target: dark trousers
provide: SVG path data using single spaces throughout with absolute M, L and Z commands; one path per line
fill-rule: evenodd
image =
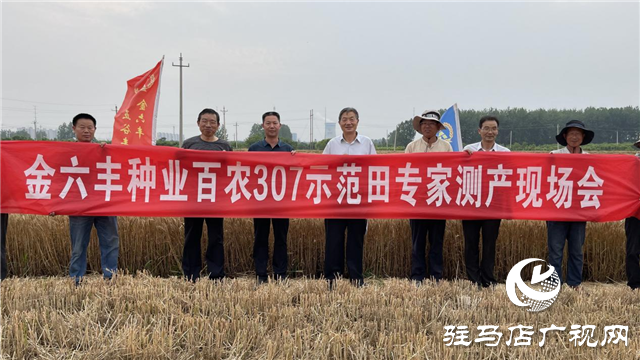
M 426 239 L 428 234 L 429 243 L 430 245 L 429 252 L 429 265 L 428 272 L 430 277 L 436 280 L 442 279 L 443 273 L 443 247 L 446 224 L 446 220 L 410 219 L 410 224 L 412 240 L 411 277 L 412 280 L 421 281 L 426 277 L 427 271 L 427 267 L 425 258 L 426 248 Z
M 467 275 L 469 280 L 477 284 L 487 287 L 498 282 L 494 278 L 495 253 L 496 243 L 498 237 L 501 220 L 463 220 L 462 224 L 465 243 L 464 256 Z M 482 233 L 482 259 L 479 261 L 479 253 L 480 233 Z
M 1 256 L 0 280 L 5 279 L 7 276 L 6 250 L 6 238 L 8 222 L 8 214 L 2 213 L 0 215 L 1 237 L 1 242 L 0 246 Z
M 583 267 L 584 262 L 583 253 L 583 247 L 586 235 L 586 222 L 573 222 L 547 221 L 549 260 L 550 265 L 554 266 L 562 282 L 562 272 L 563 253 L 566 239 L 568 251 L 566 283 L 570 286 L 576 286 L 580 285 L 582 281 Z
M 254 244 L 253 255 L 255 266 L 257 276 L 262 280 L 267 280 L 267 268 L 269 256 L 269 250 L 268 241 L 270 232 L 271 224 L 273 225 L 274 239 L 273 261 L 272 264 L 274 274 L 276 278 L 285 278 L 287 274 L 288 257 L 287 250 L 287 237 L 289 226 L 289 219 L 276 219 L 254 218 Z
M 626 272 L 628 280 L 628 286 L 634 289 L 640 289 L 640 219 L 633 217 L 628 217 L 625 222 L 625 231 L 627 239 L 626 246 Z
M 206 259 L 207 269 L 210 279 L 220 279 L 225 276 L 224 269 L 223 223 L 223 218 L 184 218 L 185 232 L 185 240 L 182 265 L 184 274 L 187 278 L 194 281 L 199 278 L 202 267 L 201 252 L 201 240 L 203 229 L 203 224 L 206 219 L 208 233 L 208 243 L 205 257 Z
M 343 275 L 344 266 L 345 232 L 347 230 L 346 259 L 350 279 L 361 284 L 363 281 L 363 247 L 364 239 L 367 228 L 367 219 L 325 219 L 325 232 L 326 236 L 325 249 L 325 263 L 324 272 L 325 278 L 331 280 L 335 279 L 336 275 Z

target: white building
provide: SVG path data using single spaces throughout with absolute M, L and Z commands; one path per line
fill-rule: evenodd
M 324 139 L 330 139 L 335 137 L 336 135 L 336 123 L 334 122 L 325 121 L 325 132 Z

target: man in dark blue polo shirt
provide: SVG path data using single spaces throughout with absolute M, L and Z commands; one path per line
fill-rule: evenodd
M 255 237 L 253 254 L 255 265 L 258 284 L 268 282 L 267 269 L 269 254 L 268 240 L 270 231 L 271 224 L 273 224 L 274 238 L 273 267 L 274 276 L 275 280 L 285 280 L 287 273 L 288 260 L 287 249 L 287 237 L 289 225 L 289 219 L 284 219 L 254 218 L 254 233 Z M 264 139 L 251 145 L 247 151 L 279 151 L 295 153 L 291 145 L 290 145 L 279 140 L 279 131 L 281 127 L 280 116 L 277 112 L 271 111 L 262 115 L 262 125 L 265 135 Z

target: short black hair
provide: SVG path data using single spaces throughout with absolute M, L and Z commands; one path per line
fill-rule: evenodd
M 216 119 L 219 126 L 220 122 L 220 117 L 218 113 L 214 110 L 209 108 L 205 108 L 199 113 L 197 121 L 198 123 L 200 120 L 202 115 L 207 114 L 212 114 L 216 116 Z
M 276 116 L 279 122 L 280 122 L 280 117 L 279 113 L 278 113 L 274 111 L 267 111 L 269 112 L 265 112 L 262 116 L 262 122 L 264 123 L 266 117 L 269 116 Z
M 347 107 L 343 109 L 342 109 L 339 114 L 338 120 L 339 122 L 343 114 L 350 112 L 356 113 L 355 114 L 357 119 L 359 120 L 359 116 L 358 112 L 355 108 L 351 107 Z
M 492 115 L 489 115 L 482 117 L 479 122 L 479 128 L 482 128 L 484 122 L 489 121 L 495 121 L 499 128 L 499 122 L 498 118 Z
M 73 118 L 72 123 L 73 126 L 76 126 L 77 122 L 81 119 L 85 119 L 92 120 L 93 124 L 94 122 L 94 127 L 97 125 L 96 120 L 92 115 L 85 113 L 80 113 Z

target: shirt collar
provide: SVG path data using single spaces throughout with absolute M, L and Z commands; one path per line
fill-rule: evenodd
M 425 140 L 423 136 L 419 139 L 421 139 L 423 143 L 425 143 L 427 147 L 432 147 L 436 145 L 440 139 L 439 137 L 435 136 L 436 137 L 436 141 L 432 144 L 431 145 Z
M 266 137 L 265 139 L 264 137 L 261 143 L 261 146 L 266 147 L 272 148 L 270 144 L 266 141 Z M 278 137 L 278 142 L 273 148 L 277 147 L 281 147 L 281 142 L 279 138 Z
M 498 142 L 494 142 L 494 143 L 493 147 L 489 150 L 484 150 L 484 148 L 482 146 L 482 142 L 479 142 L 478 152 L 479 151 L 494 151 L 494 152 L 496 151 L 497 143 Z
M 356 134 L 356 137 L 352 143 L 347 142 L 345 138 L 344 140 L 344 134 L 340 135 L 340 141 L 348 144 L 352 144 L 356 142 L 361 143 L 361 134 L 360 136 L 357 132 Z

